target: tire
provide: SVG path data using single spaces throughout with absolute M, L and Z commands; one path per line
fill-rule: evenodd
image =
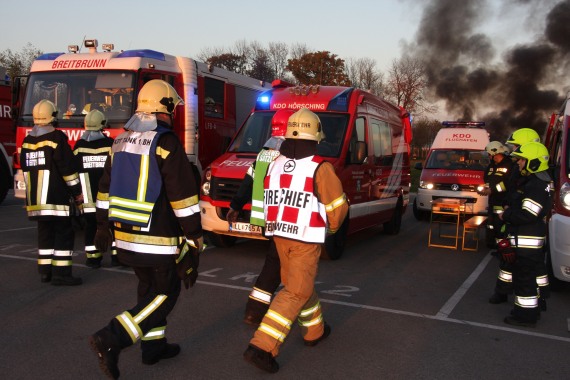
M 401 199 L 399 199 L 396 207 L 390 221 L 383 224 L 384 230 L 385 233 L 391 235 L 396 235 L 400 232 L 402 219 L 402 203 Z
M 210 234 L 209 232 L 209 239 L 212 244 L 217 247 L 222 248 L 229 248 L 233 246 L 237 240 L 237 238 L 233 236 L 224 235 L 211 232 Z
M 416 199 L 414 199 L 413 207 L 413 213 L 415 218 L 419 221 L 427 220 L 429 217 L 429 212 L 421 210 L 417 207 Z
M 4 159 L 0 156 L 0 203 L 2 203 L 6 197 L 8 192 L 12 185 L 12 176 L 10 175 L 10 171 Z M 1 151 L 0 154 L 1 156 Z
M 346 238 L 348 229 L 349 219 L 348 214 L 343 223 L 338 231 L 334 234 L 327 237 L 323 246 L 321 254 L 321 259 L 331 260 L 335 260 L 339 259 L 342 255 L 344 251 L 346 243 Z

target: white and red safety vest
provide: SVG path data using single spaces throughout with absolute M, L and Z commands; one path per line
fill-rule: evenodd
M 311 243 L 325 243 L 327 218 L 325 207 L 314 194 L 315 174 L 320 164 L 325 160 L 320 156 L 312 156 L 298 160 L 288 158 L 280 155 L 270 166 L 264 182 L 264 211 L 266 223 L 265 236 L 278 236 Z

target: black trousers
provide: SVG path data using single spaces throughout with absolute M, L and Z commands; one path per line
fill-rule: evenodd
M 280 270 L 280 261 L 274 241 L 271 238 L 270 248 L 266 255 L 264 264 L 260 273 L 254 285 L 254 290 L 250 295 L 246 307 L 246 314 L 254 315 L 263 317 L 269 308 L 269 303 L 255 297 L 255 290 L 257 289 L 269 295 L 273 295 L 281 283 Z
M 37 220 L 38 240 L 38 272 L 41 274 L 51 274 L 55 276 L 64 276 L 71 275 L 72 269 L 72 256 L 74 245 L 74 238 L 75 236 L 70 217 L 55 217 L 49 220 Z

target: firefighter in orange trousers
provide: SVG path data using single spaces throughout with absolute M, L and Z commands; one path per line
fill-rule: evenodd
M 288 119 L 286 138 L 281 147 L 281 155 L 270 165 L 265 181 L 264 211 L 266 224 L 266 236 L 273 236 L 281 262 L 281 278 L 284 288 L 278 292 L 244 353 L 244 360 L 270 373 L 278 372 L 279 366 L 275 359 L 295 320 L 298 320 L 305 345 L 314 346 L 330 334 L 331 329 L 324 321 L 319 300 L 314 287 L 322 245 L 327 233 L 334 233 L 341 225 L 348 212 L 348 204 L 339 179 L 336 175 L 332 165 L 316 154 L 317 146 L 322 137 L 322 128 L 318 115 L 303 107 Z
M 80 285 L 83 279 L 72 276 L 72 259 L 74 244 L 74 233 L 70 215 L 70 198 L 80 208 L 83 202 L 83 197 L 79 177 L 67 135 L 55 128 L 57 121 L 57 108 L 50 100 L 42 100 L 34 106 L 32 113 L 35 125 L 23 141 L 21 153 L 21 163 L 26 185 L 26 208 L 29 219 L 37 221 L 38 233 L 38 266 L 41 282 L 49 282 L 53 285 L 66 286 Z
M 259 153 L 255 161 L 248 170 L 236 195 L 232 200 L 226 218 L 229 224 L 236 222 L 240 211 L 246 203 L 252 202 L 251 211 L 249 222 L 253 225 L 265 227 L 265 221 L 263 212 L 264 180 L 269 166 L 279 155 L 279 149 L 285 138 L 288 118 L 292 115 L 294 111 L 288 110 L 278 110 L 274 115 L 271 122 L 271 137 L 264 145 L 264 149 Z M 271 298 L 281 283 L 279 257 L 274 242 L 271 241 L 269 250 L 266 255 L 263 267 L 249 295 L 244 318 L 244 322 L 251 325 L 258 326 L 269 307 Z
M 88 112 L 84 120 L 84 127 L 85 131 L 81 137 L 76 143 L 73 151 L 77 159 L 80 178 L 84 194 L 83 215 L 86 223 L 84 240 L 86 257 L 86 266 L 93 268 L 100 268 L 102 259 L 102 253 L 95 247 L 94 242 L 95 235 L 97 228 L 97 223 L 95 214 L 96 208 L 96 199 L 99 181 L 103 173 L 105 163 L 110 154 L 113 139 L 105 135 L 102 131 L 107 122 L 104 113 L 95 109 Z M 117 266 L 116 250 L 112 258 L 112 263 Z
M 120 262 L 133 268 L 138 280 L 136 305 L 113 318 L 106 326 L 89 337 L 89 344 L 98 357 L 100 367 L 108 377 L 115 379 L 120 376 L 118 362 L 121 351 L 141 340 L 142 364 L 153 365 L 162 360 L 176 357 L 181 351 L 179 344 L 169 343 L 166 337 L 167 317 L 176 305 L 181 289 L 181 279 L 187 287 L 195 283 L 199 261 L 198 257 L 204 246 L 198 201 L 198 179 L 179 139 L 172 131 L 176 106 L 185 104 L 174 88 L 165 81 L 154 79 L 146 83 L 139 92 L 137 110 L 125 126 L 126 131 L 115 139 L 112 150 L 112 157 L 106 162 L 97 197 L 97 232 L 95 236 L 95 246 L 104 253 L 111 238 L 110 224 L 113 224 L 114 237 Z M 179 267 L 186 262 L 181 254 L 189 251 L 193 258 L 187 267 Z M 188 244 L 195 248 L 188 250 Z

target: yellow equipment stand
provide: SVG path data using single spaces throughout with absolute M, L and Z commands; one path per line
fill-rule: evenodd
M 439 198 L 432 201 L 432 209 L 430 223 L 428 242 L 428 247 L 435 247 L 457 249 L 459 245 L 458 242 L 460 238 L 459 228 L 464 217 L 466 199 L 444 198 Z M 434 224 L 438 224 L 438 237 L 454 239 L 454 244 L 440 244 L 432 243 L 432 233 Z M 441 224 L 450 224 L 455 226 L 455 235 L 441 235 Z

